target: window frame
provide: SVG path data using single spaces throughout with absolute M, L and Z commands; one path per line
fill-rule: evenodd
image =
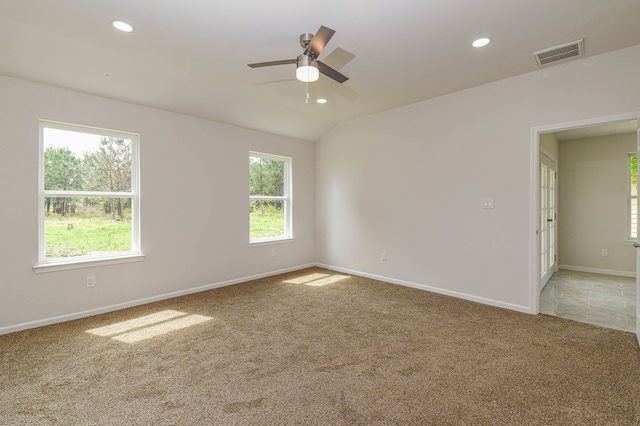
M 38 263 L 33 268 L 36 273 L 73 269 L 100 265 L 131 262 L 143 260 L 144 256 L 141 251 L 140 226 L 140 196 L 139 177 L 140 173 L 139 158 L 139 134 L 135 133 L 41 119 L 39 123 L 38 195 Z M 46 258 L 45 247 L 45 201 L 46 197 L 90 197 L 113 198 L 131 198 L 131 250 L 124 252 L 116 252 L 77 256 L 66 258 Z M 49 190 L 45 189 L 44 177 L 45 157 L 44 128 L 72 131 L 100 136 L 126 139 L 131 140 L 131 191 L 103 191 Z
M 250 215 L 248 223 L 249 227 L 248 232 L 249 234 L 248 239 L 250 247 L 265 244 L 286 242 L 294 239 L 292 214 L 293 210 L 292 191 L 292 174 L 293 166 L 291 157 L 272 154 L 254 151 L 249 151 L 249 158 L 256 157 L 263 159 L 279 161 L 284 162 L 283 191 L 283 196 L 251 196 L 248 184 L 247 187 L 249 191 L 249 202 L 254 201 L 284 201 L 284 215 L 285 221 L 284 228 L 284 235 L 275 237 L 255 238 L 251 238 L 251 220 Z M 250 180 L 250 169 L 248 176 Z
M 627 241 L 634 242 L 638 241 L 637 234 L 638 230 L 636 224 L 636 229 L 634 230 L 633 223 L 633 200 L 637 201 L 636 202 L 635 215 L 636 223 L 638 219 L 638 195 L 633 195 L 633 188 L 631 164 L 634 157 L 638 158 L 637 157 L 637 153 L 633 152 L 628 154 L 627 167 L 627 181 L 628 185 L 627 194 Z M 634 237 L 633 233 L 634 231 L 637 233 Z

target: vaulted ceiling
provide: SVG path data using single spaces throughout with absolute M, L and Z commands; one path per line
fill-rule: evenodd
M 640 0 L 326 0 L 319 2 L 280 0 L 239 0 L 226 2 L 205 0 L 0 0 L 0 74 L 38 82 L 308 141 L 317 141 L 337 123 L 540 69 L 531 53 L 583 38 L 586 57 L 640 44 Z M 337 31 L 319 59 L 351 78 L 342 85 L 322 75 L 319 81 L 308 85 L 295 79 L 295 64 L 251 69 L 248 63 L 294 58 L 303 51 L 298 42 L 301 33 L 315 33 L 322 24 Z M 134 26 L 133 33 L 122 33 L 111 27 L 112 20 L 123 20 Z M 471 42 L 481 36 L 491 37 L 492 43 L 482 48 L 471 47 Z M 314 101 L 321 96 L 329 101 L 321 106 Z

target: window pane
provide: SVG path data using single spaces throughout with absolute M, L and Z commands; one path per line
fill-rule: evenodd
M 96 255 L 132 251 L 131 198 L 96 198 L 74 197 L 46 197 L 44 208 L 44 236 L 45 258 L 64 258 L 91 255 Z
M 630 201 L 630 239 L 636 239 L 637 237 L 638 216 L 638 212 L 637 197 L 633 197 Z
M 631 156 L 630 159 L 630 189 L 632 197 L 637 195 L 637 156 Z
M 255 239 L 270 238 L 274 237 L 285 236 L 285 201 L 259 201 L 255 200 L 250 202 L 250 239 Z
M 637 239 L 637 177 L 638 167 L 637 156 L 633 155 L 630 155 L 629 170 L 629 219 L 629 239 Z
M 250 180 L 250 196 L 284 196 L 284 184 L 285 162 L 281 161 L 250 156 L 249 160 Z
M 131 162 L 132 140 L 45 127 L 43 131 L 44 163 L 44 180 L 45 190 L 92 191 L 131 191 Z

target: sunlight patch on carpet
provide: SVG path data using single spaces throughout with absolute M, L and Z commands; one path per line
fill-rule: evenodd
M 178 317 L 186 315 L 186 313 L 173 310 L 167 310 L 137 318 L 86 331 L 89 333 L 101 336 L 109 336 L 129 331 L 138 328 L 144 327 Z
M 177 330 L 182 329 L 211 320 L 214 318 L 198 315 L 189 315 L 189 316 L 173 320 L 120 335 L 113 337 L 112 339 L 127 343 L 133 343 L 151 338 Z
M 178 330 L 208 321 L 214 319 L 210 317 L 199 315 L 189 315 L 183 312 L 172 310 L 166 310 L 160 312 L 102 327 L 89 330 L 86 332 L 99 336 L 106 337 L 113 336 L 112 339 L 127 343 L 133 343 Z
M 309 286 L 316 286 L 318 287 L 323 286 L 341 281 L 350 277 L 345 275 L 316 273 L 310 274 L 288 280 L 283 281 L 284 283 L 293 284 L 303 284 Z

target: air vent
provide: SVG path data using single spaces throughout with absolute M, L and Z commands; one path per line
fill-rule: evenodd
M 533 53 L 538 66 L 541 66 L 575 57 L 584 55 L 583 39 L 579 40 Z

